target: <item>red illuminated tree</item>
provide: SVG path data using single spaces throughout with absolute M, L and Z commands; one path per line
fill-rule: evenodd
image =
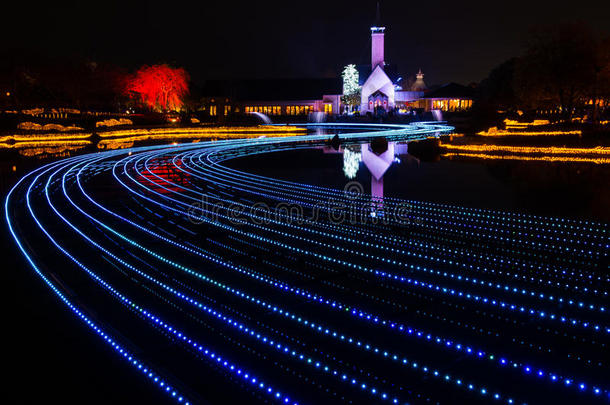
M 145 104 L 153 110 L 166 111 L 179 111 L 183 105 L 184 98 L 188 93 L 189 74 L 182 68 L 173 68 L 165 64 L 161 65 L 144 66 L 137 71 L 136 74 L 127 79 L 125 85 L 125 91 L 130 97 L 139 99 Z

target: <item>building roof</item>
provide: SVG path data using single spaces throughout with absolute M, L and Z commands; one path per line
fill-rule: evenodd
M 377 5 L 376 14 L 375 27 L 384 27 L 383 23 L 382 25 L 380 6 L 380 2 L 378 0 Z
M 425 94 L 425 98 L 432 99 L 432 98 L 455 99 L 469 99 L 473 98 L 474 94 L 474 89 L 470 87 L 461 85 L 456 83 L 449 83 L 429 92 Z
M 373 71 L 372 67 L 370 63 L 366 64 L 355 66 L 359 74 L 359 85 L 362 86 L 370 76 Z M 396 66 L 388 64 L 386 64 L 383 68 L 384 71 L 394 84 L 400 77 L 397 71 Z
M 205 97 L 225 97 L 240 101 L 276 101 L 317 100 L 322 99 L 322 95 L 333 95 L 342 94 L 342 90 L 343 82 L 341 78 L 315 78 L 313 79 L 268 79 L 236 80 L 212 80 L 206 81 L 202 88 L 202 95 Z

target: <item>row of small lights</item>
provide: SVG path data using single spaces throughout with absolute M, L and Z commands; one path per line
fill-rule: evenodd
M 41 270 L 24 247 L 22 241 L 14 230 L 13 221 L 9 213 L 13 195 L 25 180 L 43 169 L 49 170 L 57 164 L 52 164 L 42 167 L 28 174 L 19 180 L 8 193 L 5 202 L 5 217 L 12 237 L 23 255 L 35 272 L 47 286 L 74 315 L 79 319 L 127 362 L 134 369 L 146 377 L 147 381 L 158 387 L 163 391 L 179 402 L 184 402 L 185 405 L 190 404 L 179 392 L 169 384 L 155 371 L 140 360 L 103 329 L 92 320 L 62 292 L 60 288 L 48 277 Z M 32 186 L 31 184 L 28 190 L 28 197 Z M 40 174 L 36 177 L 36 181 L 39 178 Z
M 537 296 L 540 298 L 545 298 L 551 301 L 557 301 L 561 303 L 566 302 L 570 305 L 576 305 L 581 308 L 587 308 L 591 310 L 595 309 L 604 312 L 606 308 L 602 307 L 597 308 L 594 306 L 585 304 L 581 302 L 577 302 L 570 300 L 564 300 L 563 298 L 550 296 L 546 297 L 542 294 L 537 294 L 533 291 L 528 291 L 521 288 L 516 288 L 509 286 L 501 286 L 496 283 L 495 287 L 499 289 L 510 291 L 524 295 Z M 292 226 L 300 231 L 309 232 L 336 239 L 340 239 L 344 241 L 359 244 L 363 244 L 367 246 L 397 253 L 411 255 L 422 258 L 422 254 L 418 255 L 407 251 L 396 249 L 382 245 L 376 244 L 375 245 L 355 239 L 339 237 L 335 235 L 313 230 L 310 228 L 296 226 Z M 229 202 L 234 205 L 245 207 L 245 205 L 235 201 L 231 201 L 210 195 L 205 196 L 224 202 Z M 466 268 L 466 263 L 461 263 L 455 259 L 449 262 L 455 264 L 460 264 Z M 481 280 L 471 279 L 474 284 L 483 284 Z M 286 223 L 270 220 L 269 221 L 282 225 L 289 226 Z M 456 276 L 452 274 L 443 273 L 444 276 L 453 278 Z M 423 258 L 434 261 L 434 257 L 423 256 Z M 287 218 L 289 217 L 280 213 L 277 215 Z M 423 268 L 423 271 L 433 272 L 434 271 Z M 492 287 L 494 283 L 488 283 L 488 286 Z M 464 280 L 471 281 L 467 276 Z M 436 258 L 438 263 L 442 259 Z M 587 292 L 589 290 L 585 287 L 584 291 Z M 181 171 L 186 171 L 178 166 Z M 378 260 L 385 260 L 382 257 Z M 461 280 L 461 276 L 456 277 Z M 194 173 L 186 172 L 192 175 Z M 442 274 L 437 271 L 436 274 Z M 196 190 L 188 190 L 194 192 Z M 487 272 L 487 268 L 483 271 Z M 566 283 L 565 287 L 569 287 Z M 261 211 L 261 209 L 254 209 Z
M 256 378 L 252 373 L 248 372 L 237 365 L 225 359 L 221 356 L 198 342 L 190 338 L 186 334 L 139 305 L 117 290 L 78 260 L 57 242 L 40 222 L 34 212 L 30 200 L 31 188 L 37 183 L 38 177 L 31 184 L 26 195 L 28 208 L 32 217 L 43 232 L 60 251 L 83 270 L 97 283 L 112 295 L 117 298 L 118 302 L 145 319 L 148 319 L 153 327 L 164 329 L 180 341 L 196 350 L 200 353 L 213 360 L 219 365 L 248 382 L 266 394 L 283 403 L 299 404 L 292 402 L 289 397 L 269 385 L 265 385 L 260 378 Z M 56 214 L 60 218 L 90 243 L 116 259 L 118 258 L 85 235 L 64 217 L 59 212 L 51 202 L 48 189 L 54 175 L 62 168 L 53 173 L 48 179 L 45 186 L 45 194 L 49 205 Z M 179 402 L 183 402 L 184 398 L 168 386 L 164 390 Z M 67 196 L 64 175 L 63 193 Z
M 537 244 L 540 246 L 542 246 L 542 244 Z M 518 240 L 513 240 L 516 241 L 518 242 Z M 260 186 L 261 185 L 257 186 L 260 187 Z M 503 237 L 502 239 L 504 239 Z M 299 200 L 299 202 L 300 202 L 300 201 Z M 535 246 L 534 245 L 534 247 L 535 247 Z
M 134 241 L 121 234 L 87 214 L 90 218 L 115 234 L 122 239 L 156 257 L 160 260 L 173 265 L 190 274 L 198 274 L 193 271 L 177 264 L 141 246 Z M 198 277 L 225 289 L 231 290 L 249 300 L 255 300 L 261 305 L 275 312 L 278 312 L 289 318 L 296 319 L 295 315 L 259 300 L 246 294 L 201 275 Z M 379 348 L 371 348 L 370 345 L 363 345 L 360 341 L 331 332 L 327 329 L 323 331 L 322 327 L 306 320 L 299 318 L 299 322 L 327 335 L 331 334 L 338 339 L 345 340 L 358 346 L 364 346 L 366 350 L 372 350 L 376 353 L 380 353 Z M 193 305 L 210 312 L 209 308 L 201 304 L 168 286 L 146 275 L 145 277 L 167 289 Z M 410 366 L 414 369 L 419 369 L 426 373 L 430 372 L 436 377 L 443 377 L 445 381 L 451 381 L 451 376 L 447 375 L 443 376 L 436 370 L 430 370 L 429 367 L 419 365 L 412 362 Z M 483 395 L 487 394 L 487 388 L 475 388 L 475 385 L 463 383 L 462 379 L 456 379 L 455 384 L 471 391 L 477 389 Z M 106 250 L 88 238 L 87 239 L 92 243 L 109 255 L 113 257 L 124 265 L 142 275 L 143 273 Z M 351 385 L 358 384 L 364 389 L 367 387 L 366 383 L 361 383 L 354 379 L 350 380 L 345 373 L 339 377 L 344 380 L 351 381 Z M 376 388 L 371 388 L 370 393 L 379 395 L 383 399 L 387 399 L 387 394 L 383 393 L 378 393 Z M 388 352 L 383 352 L 382 356 L 386 357 L 390 356 L 394 361 L 399 360 L 397 355 L 389 355 Z M 329 369 L 325 367 L 325 371 L 330 372 L 334 375 L 338 375 L 338 371 Z M 257 334 L 257 339 L 262 339 L 264 343 L 268 343 L 263 335 Z M 286 352 L 287 348 L 276 344 L 276 348 L 281 349 L 280 351 Z M 496 399 L 501 399 L 501 395 L 497 393 L 492 396 Z M 408 359 L 402 358 L 402 364 L 409 364 Z M 316 362 L 314 364 L 316 368 L 320 368 L 322 363 Z M 212 314 L 220 318 L 224 318 L 215 312 Z M 311 359 L 305 359 L 309 365 L 312 363 Z M 512 404 L 513 400 L 508 398 L 507 403 Z M 398 399 L 394 397 L 393 402 L 398 404 Z M 303 356 L 299 355 L 300 360 L 304 360 Z M 254 331 L 250 330 L 250 335 L 253 335 Z M 185 247 L 183 248 L 193 251 L 192 249 Z M 290 352 L 292 356 L 295 356 L 294 352 Z M 238 326 L 234 321 L 233 325 Z M 271 346 L 275 343 L 270 342 Z M 117 217 L 121 216 L 115 213 Z M 155 232 L 148 231 L 152 234 Z
M 287 201 L 293 203 L 298 203 L 306 205 L 306 203 L 301 202 L 303 201 L 298 201 L 291 200 Z M 404 243 L 406 242 L 402 240 L 398 240 L 395 238 L 391 238 L 391 239 L 394 242 Z M 364 234 L 360 231 L 356 230 L 353 231 L 356 232 L 359 234 Z M 387 240 L 388 239 L 390 239 L 390 238 L 386 237 L 381 237 Z M 260 193 L 252 192 L 259 195 L 263 195 Z M 564 270 L 561 272 L 565 274 L 565 270 Z M 582 277 L 582 274 L 579 274 L 579 277 Z M 584 290 L 587 291 L 587 289 L 585 286 Z M 183 169 L 178 167 L 179 169 L 184 171 Z M 190 173 L 188 174 L 194 174 L 192 173 L 188 172 Z
M 568 381 L 569 381 L 569 380 L 568 379 Z
M 600 231 L 605 234 L 607 233 L 607 226 L 601 223 L 585 220 L 577 220 L 562 218 L 545 217 L 536 215 L 518 213 L 486 209 L 462 207 L 447 204 L 408 200 L 390 197 L 384 197 L 384 201 L 391 202 L 407 202 L 411 204 L 416 208 L 432 210 L 439 212 L 446 212 L 454 216 L 457 215 L 468 217 L 479 218 L 490 220 L 497 218 L 496 225 L 504 225 L 511 222 L 517 222 L 517 226 L 534 225 L 560 229 L 556 230 L 562 233 L 567 232 L 572 229 L 583 231 L 573 235 L 581 237 L 596 237 L 596 235 L 591 235 L 591 231 Z M 345 194 L 345 192 L 326 187 L 274 179 L 241 171 L 224 166 L 221 168 L 232 175 L 239 175 L 245 178 L 254 178 L 271 183 L 281 184 L 283 188 L 300 188 L 306 190 L 315 190 L 324 192 L 327 195 L 334 195 L 338 197 Z M 593 229 L 598 227 L 603 229 Z
M 325 371 L 337 377 L 342 381 L 350 380 L 351 384 L 361 386 L 363 390 L 368 386 L 371 394 L 377 394 L 383 399 L 388 399 L 388 394 L 384 392 L 378 392 L 377 388 L 371 386 L 371 384 L 364 381 L 359 381 L 345 374 L 303 354 L 289 348 L 287 345 L 276 342 L 250 328 L 227 317 L 220 312 L 200 303 L 188 296 L 182 293 L 133 266 L 95 242 L 74 225 L 59 214 L 49 201 L 54 211 L 72 228 L 91 244 L 132 271 L 163 288 L 182 300 L 187 302 L 205 313 L 223 321 L 233 327 L 240 332 L 255 338 L 264 344 L 270 346 L 283 354 L 304 362 L 305 364 Z M 62 186 L 64 194 L 71 204 L 83 214 L 93 221 L 122 239 L 134 243 L 134 242 L 94 217 L 87 213 L 72 200 L 67 193 L 65 183 L 66 177 L 72 169 L 71 169 L 63 175 Z M 392 403 L 399 403 L 399 398 L 393 398 Z M 265 384 L 260 382 L 260 388 L 264 388 Z M 127 301 L 128 307 L 134 305 Z M 257 382 L 256 378 L 252 378 L 253 383 Z M 46 193 L 48 197 L 48 181 Z M 118 297 L 122 297 L 117 291 Z
M 485 297 L 441 287 L 432 283 L 428 283 L 415 279 L 408 278 L 390 273 L 375 270 L 359 265 L 340 260 L 313 252 L 294 248 L 288 245 L 268 239 L 263 239 L 268 243 L 284 247 L 301 253 L 344 265 L 348 267 L 371 273 L 388 279 L 417 286 L 420 288 L 426 288 L 447 294 L 455 295 L 482 302 L 513 310 L 518 310 L 522 313 L 543 318 L 547 317 L 552 320 L 558 319 L 562 322 L 568 322 L 568 325 L 573 326 L 591 327 L 596 331 L 603 329 L 598 325 L 592 325 L 588 322 L 547 313 L 540 310 L 528 309 L 522 306 L 518 309 L 516 305 L 490 299 Z M 300 238 L 287 233 L 266 228 L 253 223 L 247 225 L 285 236 L 295 238 Z M 328 248 L 335 249 L 340 249 L 342 248 L 317 242 Z M 421 267 L 410 265 L 411 269 L 415 270 Z M 371 259 L 371 255 L 365 254 L 361 254 L 366 257 Z M 160 186 L 168 191 L 172 191 L 169 188 Z M 584 307 L 584 303 L 579 303 L 579 307 Z M 606 328 L 606 332 L 610 334 L 610 328 Z M 218 213 L 208 211 L 206 212 L 218 215 Z M 287 226 L 295 228 L 294 225 L 287 224 Z M 606 311 L 603 307 L 599 311 Z M 395 260 L 389 262 L 396 264 Z M 144 159 L 140 156 L 137 160 Z M 159 194 L 152 190 L 148 189 L 154 193 Z M 512 291 L 518 292 L 516 288 Z M 149 169 L 149 173 L 154 174 Z M 494 286 L 490 282 L 489 286 Z

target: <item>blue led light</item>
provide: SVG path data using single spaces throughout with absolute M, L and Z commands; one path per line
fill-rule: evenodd
M 608 234 L 604 224 L 411 201 L 413 213 L 426 218 L 408 238 L 383 231 L 376 225 L 353 226 L 325 221 L 294 223 L 281 211 L 267 222 L 257 222 L 264 213 L 260 207 L 248 210 L 257 199 L 297 204 L 313 209 L 318 201 L 331 198 L 344 202 L 348 197 L 340 190 L 274 179 L 233 169 L 222 163 L 235 158 L 281 150 L 293 150 L 326 139 L 322 134 L 295 138 L 218 141 L 172 147 L 144 147 L 73 158 L 44 167 L 23 178 L 10 192 L 5 203 L 6 217 L 13 238 L 38 275 L 65 304 L 140 373 L 178 403 L 188 399 L 155 371 L 154 366 L 142 363 L 77 309 L 61 286 L 37 269 L 14 229 L 8 207 L 26 214 L 57 250 L 78 267 L 118 304 L 188 352 L 192 350 L 254 389 L 281 403 L 294 403 L 288 396 L 265 377 L 272 357 L 297 368 L 285 377 L 300 384 L 308 378 L 315 385 L 334 380 L 341 395 L 352 390 L 380 401 L 405 402 L 398 394 L 411 390 L 377 375 L 378 367 L 392 363 L 419 378 L 428 378 L 451 389 L 471 391 L 472 395 L 512 404 L 515 400 L 493 386 L 497 378 L 513 378 L 535 387 L 547 382 L 558 382 L 566 392 L 605 398 L 608 390 L 579 372 L 593 363 L 582 355 L 578 345 L 565 349 L 556 347 L 552 338 L 535 341 L 522 332 L 535 323 L 546 336 L 576 336 L 592 353 L 602 347 L 599 336 L 609 333 L 603 301 L 608 277 L 591 270 L 593 262 L 607 251 Z M 257 359 L 249 369 L 198 342 L 206 337 L 159 315 L 135 300 L 141 294 L 167 308 L 177 308 L 216 331 L 230 345 L 246 346 Z M 102 254 L 113 270 L 89 266 L 86 254 L 61 243 L 46 220 L 60 221 L 77 237 L 74 242 Z M 417 124 L 411 127 L 383 126 L 381 133 L 345 134 L 346 141 L 375 136 L 422 137 L 448 129 L 434 124 Z M 92 192 L 100 178 L 126 191 L 133 200 L 110 208 Z M 347 271 L 349 289 L 331 277 L 322 284 L 311 283 L 312 276 L 289 261 L 293 256 L 328 274 Z M 192 218 L 188 208 L 205 197 L 207 205 L 194 210 L 202 223 L 215 231 L 201 244 L 185 218 Z M 259 267 L 237 263 L 251 249 L 269 253 L 269 262 Z M 423 303 L 416 316 L 403 318 L 399 295 Z M 545 359 L 560 356 L 571 365 L 560 373 L 545 366 Z M 376 363 L 346 365 L 346 352 L 374 358 Z M 483 321 L 480 325 L 468 325 L 458 314 L 474 310 Z M 367 290 L 367 282 L 395 292 L 387 297 Z M 557 255 L 557 264 L 546 264 L 536 253 Z M 309 336 L 330 346 L 311 350 Z M 444 370 L 457 359 L 465 364 L 449 374 Z M 23 208 L 11 199 L 16 194 L 25 195 L 27 203 Z M 493 340 L 511 336 L 513 345 L 499 346 Z M 273 263 L 274 251 L 286 257 L 289 264 Z M 454 247 L 462 238 L 482 247 Z M 384 203 L 386 208 L 405 202 L 390 197 Z M 470 377 L 469 366 L 480 375 L 494 375 L 488 379 Z M 202 265 L 188 265 L 195 257 Z M 353 196 L 362 202 L 371 196 Z M 499 321 L 504 327 L 488 326 Z M 31 181 L 25 193 L 23 183 Z M 187 238 L 175 236 L 186 231 Z M 93 227 L 81 226 L 83 220 Z

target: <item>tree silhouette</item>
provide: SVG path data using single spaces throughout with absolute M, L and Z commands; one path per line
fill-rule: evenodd
M 565 121 L 570 121 L 574 110 L 578 105 L 582 105 L 590 97 L 592 88 L 595 83 L 595 72 L 597 41 L 591 31 L 581 24 L 563 24 L 549 27 L 541 27 L 532 33 L 526 54 L 521 58 L 517 74 L 518 90 L 525 105 L 533 107 L 540 106 L 546 102 L 552 105 L 560 107 Z
M 594 78 L 592 95 L 591 97 L 593 109 L 592 117 L 594 122 L 597 122 L 598 118 L 598 109 L 600 101 L 605 101 L 605 107 L 610 99 L 610 38 L 604 38 L 597 43 L 594 61 Z
M 139 99 L 147 106 L 153 110 L 162 111 L 179 111 L 182 107 L 184 103 L 184 98 L 188 93 L 189 74 L 182 68 L 173 68 L 165 64 L 160 65 L 146 66 L 141 68 L 132 76 L 127 78 L 125 85 L 125 91 L 130 97 Z

